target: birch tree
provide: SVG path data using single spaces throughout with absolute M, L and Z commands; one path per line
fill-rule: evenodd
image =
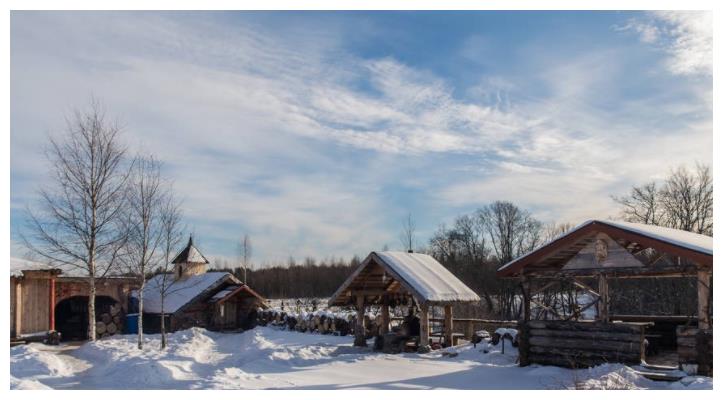
M 163 239 L 162 209 L 167 193 L 161 182 L 160 162 L 152 156 L 138 156 L 134 163 L 129 180 L 127 216 L 128 232 L 127 249 L 125 256 L 126 269 L 138 279 L 138 348 L 143 349 L 143 327 L 144 291 L 148 274 L 157 268 L 161 261 L 159 248 Z
M 165 320 L 165 304 L 167 297 L 175 291 L 179 289 L 174 278 L 172 267 L 170 263 L 175 250 L 181 243 L 183 233 L 182 222 L 183 215 L 180 207 L 180 203 L 175 197 L 171 188 L 170 187 L 160 209 L 161 239 L 161 244 L 163 256 L 163 261 L 157 271 L 159 275 L 155 281 L 157 285 L 154 289 L 158 290 L 160 299 L 160 311 L 161 349 L 165 349 L 167 345 L 167 336 Z
M 120 128 L 116 122 L 108 120 L 99 104 L 93 100 L 86 111 L 77 111 L 67 121 L 66 134 L 62 137 L 51 137 L 46 156 L 50 164 L 51 184 L 39 191 L 40 199 L 37 208 L 28 208 L 29 234 L 22 236 L 26 246 L 48 260 L 48 264 L 72 266 L 85 272 L 88 277 L 89 292 L 88 309 L 88 336 L 91 341 L 96 340 L 96 319 L 95 314 L 96 280 L 104 277 L 115 268 L 127 239 L 127 233 L 121 222 L 126 201 L 125 194 L 129 172 L 125 148 L 119 141 Z

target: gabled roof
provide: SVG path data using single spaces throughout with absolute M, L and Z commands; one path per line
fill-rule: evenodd
M 239 285 L 232 285 L 227 287 L 213 295 L 209 300 L 209 302 L 214 303 L 222 303 L 230 299 L 238 294 L 242 292 L 246 293 L 251 296 L 256 298 L 261 301 L 262 308 L 267 308 L 265 303 L 265 299 L 245 284 Z
M 203 295 L 211 293 L 227 281 L 237 285 L 241 283 L 232 274 L 225 272 L 208 272 L 203 274 L 189 276 L 183 279 L 174 281 L 174 274 L 168 274 L 164 277 L 167 279 L 166 284 L 171 288 L 166 290 L 166 294 L 163 304 L 164 312 L 170 314 L 174 313 L 180 310 L 185 306 L 201 298 Z M 164 274 L 158 274 L 148 280 L 143 291 L 144 301 L 144 312 L 149 313 L 161 313 L 161 297 L 163 286 Z
M 497 276 L 514 276 L 526 268 L 544 265 L 550 267 L 560 267 L 584 247 L 590 243 L 595 233 L 604 233 L 617 241 L 624 243 L 632 249 L 652 248 L 658 251 L 687 259 L 700 265 L 712 267 L 713 263 L 713 241 L 712 237 L 681 230 L 644 224 L 603 220 L 589 220 L 535 250 L 520 257 L 506 264 L 498 269 Z
M 394 280 L 404 289 L 415 297 L 419 303 L 437 303 L 470 302 L 479 301 L 480 297 L 432 257 L 425 254 L 387 251 L 385 252 L 372 252 L 332 296 L 329 301 L 330 305 L 344 304 L 350 291 L 352 296 L 355 290 L 363 290 L 379 283 L 370 281 L 377 278 L 378 274 L 372 272 L 376 265 L 384 270 L 385 277 L 388 272 L 390 280 Z M 393 283 L 377 290 L 388 291 L 395 286 Z
M 186 247 L 173 259 L 172 264 L 187 263 L 200 263 L 209 264 L 209 262 L 193 244 L 192 236 L 191 236 Z

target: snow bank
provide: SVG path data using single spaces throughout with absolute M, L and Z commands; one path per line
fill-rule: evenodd
M 638 375 L 630 368 L 617 364 L 576 371 L 554 367 L 532 366 L 521 368 L 516 365 L 517 349 L 508 345 L 501 354 L 501 344 L 481 346 L 462 345 L 421 355 L 413 353 L 391 355 L 371 352 L 370 348 L 353 348 L 351 338 L 327 335 L 307 335 L 266 327 L 259 327 L 243 333 L 218 333 L 196 328 L 169 334 L 167 350 L 160 351 L 160 335 L 147 335 L 144 350 L 137 350 L 135 335 L 118 335 L 83 345 L 76 349 L 62 345 L 57 347 L 32 344 L 12 348 L 10 360 L 11 389 L 55 388 L 60 389 L 237 389 L 294 388 L 317 389 L 523 389 L 604 388 L 687 389 L 712 388 L 712 378 L 691 377 L 674 384 L 650 381 Z

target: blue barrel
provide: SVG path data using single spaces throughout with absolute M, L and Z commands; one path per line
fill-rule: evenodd
M 132 314 L 128 314 L 126 315 L 125 324 L 125 332 L 123 333 L 130 334 L 137 334 L 138 332 L 138 316 L 137 312 Z

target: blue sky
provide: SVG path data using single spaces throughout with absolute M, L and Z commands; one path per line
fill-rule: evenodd
M 159 155 L 183 200 L 188 225 L 207 256 L 234 257 L 235 241 L 246 232 L 253 238 L 255 263 L 282 261 L 290 257 L 348 257 L 384 247 L 399 248 L 398 232 L 407 212 L 415 217 L 421 244 L 442 223 L 494 200 L 509 200 L 529 209 L 544 222 L 578 222 L 617 215 L 609 195 L 625 193 L 631 185 L 663 177 L 672 167 L 712 161 L 712 16 L 696 13 L 587 12 L 140 12 L 12 12 L 11 20 L 11 253 L 23 257 L 18 235 L 24 228 L 24 209 L 36 201 L 38 188 L 49 183 L 42 149 L 49 135 L 62 134 L 65 115 L 88 104 L 91 94 L 102 101 L 109 113 L 125 122 L 124 140 L 133 151 L 142 149 Z

